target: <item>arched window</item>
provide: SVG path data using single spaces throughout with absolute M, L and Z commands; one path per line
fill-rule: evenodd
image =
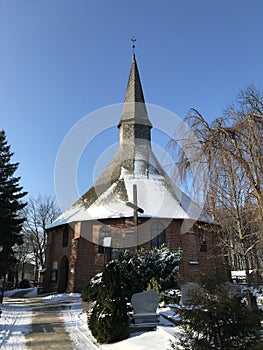
M 165 230 L 165 228 L 163 224 L 159 222 L 156 222 L 152 224 L 151 229 L 151 247 L 154 248 L 159 248 L 163 245 L 162 244 L 166 243 Z
M 68 246 L 69 236 L 69 232 L 68 227 L 65 227 L 63 231 L 62 238 L 62 247 L 66 247 Z

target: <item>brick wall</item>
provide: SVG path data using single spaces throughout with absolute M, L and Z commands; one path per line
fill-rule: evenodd
M 56 291 L 58 287 L 60 274 L 60 264 L 65 255 L 69 262 L 68 281 L 67 292 L 80 292 L 81 290 L 95 274 L 102 271 L 104 265 L 109 258 L 109 248 L 104 249 L 106 254 L 98 252 L 99 233 L 102 224 L 107 225 L 111 231 L 112 243 L 114 247 L 128 247 L 131 251 L 135 250 L 137 245 L 146 249 L 151 249 L 151 226 L 155 220 L 142 218 L 139 219 L 138 236 L 138 240 L 133 232 L 133 218 L 122 218 L 118 219 L 109 219 L 98 222 L 89 221 L 76 223 L 74 229 L 70 228 L 69 233 L 70 237 L 68 246 L 63 248 L 61 243 L 64 227 L 60 227 L 53 230 L 48 231 L 47 262 L 46 266 L 47 270 L 44 276 L 44 291 Z M 166 228 L 166 242 L 172 250 L 176 250 L 180 248 L 183 252 L 183 258 L 179 267 L 180 279 L 182 282 L 191 280 L 197 273 L 219 270 L 224 268 L 221 251 L 218 246 L 218 240 L 216 234 L 208 230 L 203 231 L 201 223 L 193 230 L 181 233 L 182 224 L 182 220 L 159 220 Z M 54 274 L 54 262 L 58 262 L 57 271 L 57 280 L 53 282 L 51 280 L 52 270 Z
M 70 261 L 72 253 L 74 247 L 73 244 L 74 232 L 71 227 L 66 226 L 62 226 L 54 230 L 50 230 L 47 232 L 48 236 L 46 252 L 46 270 L 43 277 L 43 292 L 53 292 L 58 290 L 59 276 L 59 267 L 64 256 Z M 68 245 L 65 247 L 62 246 L 62 242 L 63 234 L 65 228 L 68 228 L 69 233 L 68 240 Z M 73 283 L 70 279 L 70 275 L 68 280 L 69 284 Z

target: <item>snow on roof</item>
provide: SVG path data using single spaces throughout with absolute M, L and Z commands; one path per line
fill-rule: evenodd
M 137 177 L 129 174 L 123 168 L 119 182 L 115 182 L 104 192 L 89 206 L 85 206 L 85 200 L 76 202 L 73 206 L 66 211 L 51 224 L 49 228 L 62 225 L 68 223 L 81 221 L 102 219 L 126 217 L 133 217 L 133 209 L 128 206 L 127 202 L 133 202 L 133 185 L 137 184 L 137 206 L 143 209 L 144 213 L 138 213 L 138 216 L 143 217 L 173 218 L 182 219 L 196 219 L 200 211 L 200 207 L 192 204 L 191 200 L 177 188 L 177 195 L 172 191 L 163 175 L 155 175 L 148 177 L 141 175 Z

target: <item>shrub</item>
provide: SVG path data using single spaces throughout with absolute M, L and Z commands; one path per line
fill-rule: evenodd
M 125 295 L 130 301 L 132 294 L 145 291 L 154 279 L 155 287 L 158 286 L 159 293 L 170 288 L 177 288 L 177 284 L 176 280 L 178 275 L 179 265 L 181 258 L 181 251 L 173 252 L 166 246 L 162 246 L 160 249 L 155 248 L 149 251 L 142 249 L 131 255 L 128 251 L 121 251 L 119 258 L 120 268 L 125 291 Z
M 159 293 L 167 289 L 173 288 L 171 289 L 177 288 L 177 283 L 176 281 L 178 272 L 178 268 L 181 257 L 181 252 L 173 252 L 167 247 L 163 246 L 157 250 L 157 248 L 150 250 L 140 250 L 132 254 L 127 250 L 120 251 L 119 258 L 119 262 L 120 272 L 124 290 L 124 294 L 127 299 L 130 300 L 133 294 L 154 288 Z M 100 282 L 101 284 L 101 274 L 97 274 L 82 291 L 82 300 L 87 302 L 96 301 Z
M 99 288 L 96 302 L 88 318 L 88 325 L 94 337 L 101 343 L 110 343 L 122 340 L 128 337 L 129 333 L 129 320 L 128 318 L 126 301 L 124 295 L 121 281 L 120 272 L 118 264 L 112 261 L 105 268 Z
M 99 286 L 101 282 L 102 273 L 98 273 L 100 274 L 95 275 L 85 287 L 81 292 L 81 297 L 84 302 L 91 302 L 96 300 L 97 298 L 99 287 Z
M 148 283 L 146 290 L 147 291 L 151 290 L 152 289 L 153 289 L 158 293 L 156 294 L 160 295 L 160 284 L 159 284 L 157 279 L 154 277 L 152 277 Z
M 31 288 L 32 286 L 29 280 L 28 279 L 24 279 L 20 282 L 19 287 L 20 288 L 22 289 Z
M 7 281 L 3 284 L 3 287 L 5 291 L 9 290 L 13 290 L 15 287 L 13 282 Z
M 255 299 L 248 290 L 246 295 L 242 297 L 241 292 L 238 294 L 229 286 L 218 284 L 215 279 L 213 285 L 210 278 L 208 284 L 203 283 L 197 287 L 192 292 L 192 307 L 185 309 L 181 312 L 183 332 L 178 343 L 171 344 L 173 349 L 202 350 L 220 350 L 241 349 L 245 350 L 252 349 L 259 342 L 260 314 L 256 304 Z
M 181 291 L 178 289 L 170 289 L 163 291 L 160 295 L 160 301 L 163 301 L 166 305 L 171 304 L 178 304 L 180 303 L 181 295 Z

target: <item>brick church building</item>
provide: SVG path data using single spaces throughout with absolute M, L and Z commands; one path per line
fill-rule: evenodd
M 218 246 L 218 238 L 216 234 L 202 218 L 197 221 L 193 219 L 190 208 L 192 204 L 189 198 L 172 184 L 152 150 L 151 139 L 151 131 L 152 125 L 149 118 L 145 102 L 135 55 L 133 54 L 132 61 L 126 94 L 122 112 L 118 126 L 120 138 L 119 148 L 111 161 L 94 185 L 75 203 L 51 224 L 47 231 L 48 237 L 46 255 L 46 265 L 42 272 L 43 292 L 55 291 L 62 292 L 79 292 L 97 272 L 101 272 L 106 262 L 118 256 L 118 251 L 123 248 L 134 250 L 141 247 L 148 249 L 166 244 L 173 250 L 182 249 L 182 260 L 179 267 L 180 281 L 188 281 L 196 274 L 209 271 L 222 270 L 224 266 L 221 252 Z

